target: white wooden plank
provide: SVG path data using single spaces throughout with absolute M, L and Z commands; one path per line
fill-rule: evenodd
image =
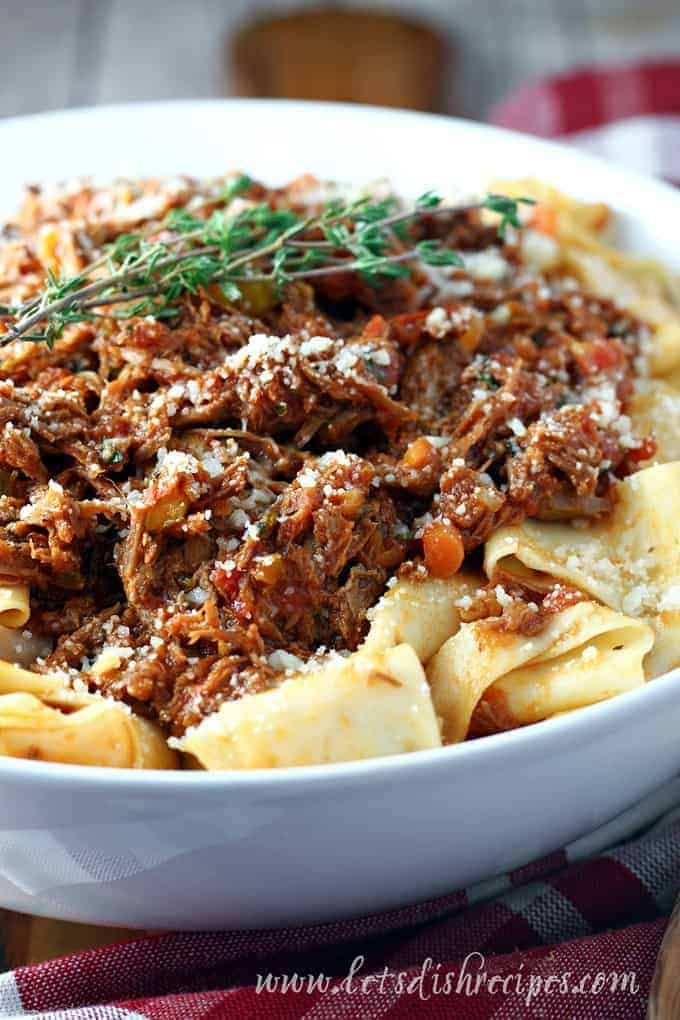
M 222 75 L 225 28 L 234 25 L 233 9 L 239 8 L 239 4 L 212 5 L 201 0 L 189 4 L 184 0 L 145 0 L 144 4 L 130 0 L 117 0 L 109 5 L 108 30 L 103 50 L 96 96 L 98 102 L 119 102 L 148 99 L 183 98 L 223 94 Z
M 69 104 L 80 5 L 78 0 L 63 0 L 21 3 L 11 1 L 2 5 L 0 12 L 0 116 L 28 113 L 43 110 L 61 108 Z

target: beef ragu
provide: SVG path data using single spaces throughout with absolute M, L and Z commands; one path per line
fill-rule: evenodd
M 643 323 L 549 267 L 550 239 L 535 232 L 530 206 L 522 213 L 529 229 L 500 231 L 488 212 L 469 206 L 440 216 L 425 210 L 393 235 L 396 253 L 428 239 L 461 255 L 462 264 L 430 266 L 411 259 L 409 276 L 372 276 L 355 269 L 271 282 L 258 277 L 241 283 L 239 296 L 210 285 L 184 289 L 173 302 L 172 313 L 119 316 L 114 302 L 62 327 L 51 345 L 13 340 L 0 349 L 0 572 L 31 586 L 31 631 L 54 647 L 34 668 L 64 673 L 131 705 L 178 736 L 224 701 L 268 686 L 278 674 L 328 650 L 356 650 L 366 633 L 366 615 L 396 575 L 450 577 L 498 527 L 530 516 L 548 519 L 599 516 L 609 511 L 612 485 L 652 452 L 649 439 L 632 437 L 626 412 L 636 360 L 648 336 Z M 69 188 L 53 197 L 33 188 L 0 245 L 0 303 L 25 302 L 43 286 L 46 274 L 76 275 L 131 228 L 160 237 L 168 210 L 188 207 L 199 221 L 224 205 L 214 184 L 183 180 Z M 498 616 L 503 626 L 536 630 L 545 615 L 568 604 L 574 593 L 523 592 L 534 611 L 503 610 L 490 584 L 467 614 Z M 235 202 L 307 214 L 323 209 L 319 185 L 306 178 L 280 190 L 249 182 Z M 313 227 L 301 240 L 319 238 Z

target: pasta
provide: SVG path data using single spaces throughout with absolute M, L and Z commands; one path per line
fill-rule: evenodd
M 483 726 L 488 730 L 513 728 L 605 699 L 644 684 L 643 657 L 653 645 L 654 638 L 651 627 L 591 602 L 581 602 L 554 615 L 538 635 L 529 637 L 499 628 L 497 619 L 466 623 L 441 647 L 427 668 L 435 707 L 442 720 L 444 740 L 451 744 L 465 739 L 476 709 Z
M 216 769 L 270 768 L 285 765 L 303 765 L 368 758 L 441 746 L 440 733 L 424 672 L 412 647 L 402 644 L 381 653 L 358 653 L 338 663 L 325 664 L 319 670 L 291 676 L 272 689 L 223 704 L 220 709 L 177 742 L 178 749 L 191 753 L 204 767 Z
M 87 764 L 121 768 L 162 769 L 177 766 L 177 756 L 168 746 L 159 728 L 149 721 L 134 715 L 123 706 L 97 696 L 65 690 L 63 682 L 56 678 L 38 675 L 3 662 L 0 666 L 0 753 L 12 757 L 72 764 Z
M 631 691 L 680 663 L 680 283 L 666 268 L 613 246 L 614 215 L 605 204 L 579 202 L 538 180 L 499 182 L 478 203 L 450 208 L 429 192 L 413 203 L 367 189 L 357 196 L 307 177 L 275 189 L 236 174 L 223 179 L 78 184 L 53 193 L 32 188 L 0 247 L 0 755 L 53 762 L 131 768 L 238 770 L 323 764 L 431 749 L 531 724 Z
M 13 584 L 1 583 L 0 588 L 0 625 L 13 629 L 21 628 L 27 623 L 30 617 L 30 594 L 28 586 L 21 584 Z
M 646 662 L 647 674 L 653 677 L 677 665 L 680 630 L 680 540 L 677 524 L 677 509 L 680 504 L 680 461 L 647 468 L 619 483 L 617 489 L 619 498 L 609 518 L 588 528 L 575 529 L 568 525 L 528 521 L 516 528 L 502 529 L 486 544 L 485 569 L 490 576 L 506 575 L 520 576 L 536 587 L 549 587 L 557 580 L 566 582 L 591 595 L 613 609 L 648 620 L 656 632 L 656 640 Z
M 453 579 L 405 580 L 399 581 L 368 613 L 370 628 L 361 650 L 368 651 L 384 651 L 403 642 L 411 646 L 421 662 L 426 663 L 432 656 L 455 631 L 460 623 L 458 604 L 461 598 L 471 595 L 478 586 L 478 578 L 471 574 L 460 573 Z

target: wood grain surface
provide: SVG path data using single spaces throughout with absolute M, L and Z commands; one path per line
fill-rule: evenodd
M 23 965 L 42 962 L 60 956 L 138 936 L 142 933 L 125 929 L 97 927 L 30 916 L 0 909 L 0 972 Z

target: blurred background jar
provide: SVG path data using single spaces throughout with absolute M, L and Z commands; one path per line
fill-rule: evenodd
M 229 42 L 227 66 L 231 69 L 230 93 L 249 96 L 357 102 L 423 110 L 438 110 L 442 106 L 444 65 L 451 55 L 442 34 L 422 22 L 392 13 L 336 8 L 311 9 L 279 16 L 264 16 L 241 28 Z
M 11 0 L 0 5 L 0 116 L 107 103 L 246 94 L 285 97 L 340 98 L 446 112 L 484 121 L 493 107 L 523 83 L 582 66 L 648 60 L 680 52 L 680 4 L 673 0 L 485 0 L 292 0 L 106 0 Z M 265 39 L 274 51 L 262 50 Z

